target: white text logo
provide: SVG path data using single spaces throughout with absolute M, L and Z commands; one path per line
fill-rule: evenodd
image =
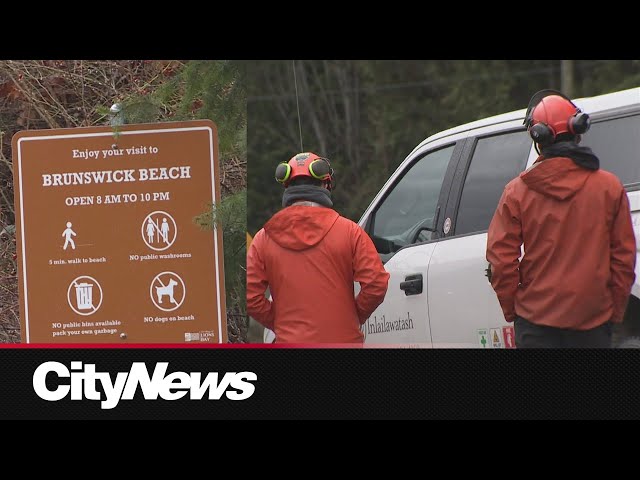
M 84 399 L 101 401 L 101 409 L 111 409 L 116 407 L 120 400 L 132 400 L 139 386 L 146 400 L 155 400 L 159 397 L 165 400 L 175 400 L 185 397 L 188 393 L 191 400 L 202 400 L 208 390 L 208 400 L 219 400 L 224 393 L 229 400 L 245 400 L 253 395 L 256 387 L 250 382 L 258 380 L 254 372 L 226 372 L 219 381 L 219 372 L 209 372 L 203 380 L 201 372 L 173 372 L 167 375 L 168 362 L 158 362 L 150 377 L 145 362 L 133 362 L 129 372 L 118 372 L 113 380 L 109 372 L 96 372 L 95 364 L 83 364 L 78 361 L 72 361 L 70 369 L 62 363 L 51 361 L 40 365 L 33 374 L 33 389 L 39 397 L 48 401 L 59 401 L 70 395 L 71 400 L 80 400 Z M 48 386 L 46 381 L 49 373 L 55 378 Z M 98 381 L 101 385 L 104 393 L 99 392 L 96 388 Z M 71 379 L 64 382 L 65 377 Z

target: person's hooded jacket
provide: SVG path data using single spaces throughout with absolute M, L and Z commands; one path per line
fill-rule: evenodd
M 588 149 L 574 145 L 555 146 L 556 153 L 565 151 L 574 156 L 539 157 L 534 164 L 505 187 L 488 231 L 487 257 L 492 269 L 491 283 L 498 297 L 506 320 L 513 321 L 517 315 L 535 324 L 578 330 L 588 330 L 608 322 L 621 323 L 635 277 L 636 246 L 627 195 L 619 179 L 612 173 L 599 169 L 598 159 Z M 519 262 L 522 244 L 524 253 Z M 581 157 L 580 149 L 588 152 Z
M 364 338 L 360 327 L 385 298 L 389 277 L 370 238 L 357 224 L 341 216 L 333 209 L 320 206 L 308 206 L 292 205 L 275 214 L 255 236 L 249 248 L 247 262 L 247 311 L 254 319 L 275 332 L 277 343 L 362 343 Z M 360 291 L 355 298 L 353 282 L 360 282 Z M 264 296 L 268 287 L 272 302 Z

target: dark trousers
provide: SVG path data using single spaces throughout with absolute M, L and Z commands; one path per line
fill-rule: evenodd
M 564 329 L 546 326 L 537 325 L 517 316 L 514 323 L 516 348 L 611 348 L 612 327 L 610 323 L 606 323 L 593 329 L 583 331 Z

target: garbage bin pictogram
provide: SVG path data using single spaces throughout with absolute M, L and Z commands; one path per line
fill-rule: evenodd
M 93 309 L 92 294 L 93 284 L 89 283 L 75 283 L 76 294 L 76 298 L 77 308 L 80 310 L 89 310 Z

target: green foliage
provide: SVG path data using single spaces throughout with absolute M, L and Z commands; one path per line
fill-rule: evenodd
M 616 91 L 640 86 L 640 60 L 620 60 L 616 61 L 606 60 L 599 60 L 600 68 L 590 69 L 589 65 L 595 61 L 578 61 L 578 67 L 587 70 L 585 75 L 581 77 L 582 89 L 581 96 L 596 95 L 608 93 Z
M 174 120 L 209 119 L 217 124 L 219 139 L 219 148 L 222 160 L 235 156 L 246 157 L 246 94 L 238 63 L 231 61 L 202 60 L 186 62 L 181 69 L 159 87 L 156 91 L 144 96 L 134 96 L 124 101 L 126 123 L 139 123 Z
M 223 234 L 225 277 L 227 300 L 227 305 L 237 305 L 244 315 L 246 308 L 245 302 L 246 294 L 246 233 L 247 199 L 246 190 L 242 190 L 228 197 L 218 205 L 212 205 L 211 210 L 196 217 L 195 222 L 203 228 L 208 229 L 222 229 Z

